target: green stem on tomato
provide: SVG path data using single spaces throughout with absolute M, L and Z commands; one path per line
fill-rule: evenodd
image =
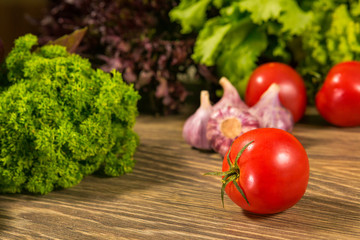
M 244 151 L 250 144 L 254 142 L 255 141 L 251 141 L 245 145 L 239 152 L 236 157 L 236 158 L 233 164 L 230 159 L 231 145 L 226 157 L 228 164 L 230 168 L 228 171 L 222 172 L 210 172 L 203 174 L 206 175 L 223 176 L 222 182 L 221 193 L 221 197 L 223 208 L 224 206 L 224 199 L 225 189 L 227 185 L 231 182 L 232 182 L 243 197 L 248 204 L 250 205 L 250 204 L 244 192 L 241 188 L 237 181 L 239 181 L 238 180 L 240 176 L 240 169 L 238 165 L 238 161 L 240 157 Z

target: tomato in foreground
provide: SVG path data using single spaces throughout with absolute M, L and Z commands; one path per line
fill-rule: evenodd
M 222 171 L 227 174 L 223 179 L 223 183 L 227 181 L 228 183 L 223 185 L 225 191 L 232 201 L 245 210 L 256 213 L 263 214 L 271 214 L 281 212 L 295 205 L 302 197 L 306 190 L 309 177 L 309 161 L 305 150 L 299 141 L 291 134 L 283 130 L 272 128 L 261 128 L 247 132 L 236 139 L 233 143 L 227 155 L 224 157 Z M 229 165 L 229 161 L 233 165 L 232 169 L 234 173 L 230 174 L 231 170 Z M 238 155 L 237 166 L 234 165 Z
M 295 122 L 299 121 L 303 116 L 305 112 L 306 108 L 307 101 L 306 90 L 304 82 L 302 78 L 294 69 L 287 65 L 282 63 L 271 62 L 262 65 L 255 69 L 250 78 L 247 87 L 245 95 L 245 101 L 248 106 L 252 106 L 256 104 L 262 95 L 268 88 L 272 83 L 277 83 L 280 87 L 280 92 L 279 97 L 281 102 L 283 106 L 289 110 L 292 114 Z
M 320 114 L 325 120 L 334 125 L 343 127 L 360 126 L 360 61 L 350 61 L 337 64 L 330 70 L 325 80 L 323 85 L 317 94 L 315 100 L 316 106 Z

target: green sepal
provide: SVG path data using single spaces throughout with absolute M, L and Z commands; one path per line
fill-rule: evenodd
M 225 189 L 227 185 L 231 182 L 235 185 L 236 189 L 237 189 L 248 204 L 250 205 L 250 204 L 244 192 L 241 188 L 237 182 L 237 180 L 240 176 L 240 170 L 238 165 L 238 161 L 240 157 L 244 151 L 250 144 L 254 142 L 254 140 L 245 145 L 240 151 L 237 155 L 234 164 L 232 164 L 230 159 L 231 145 L 230 147 L 226 157 L 228 164 L 230 168 L 228 171 L 222 172 L 209 172 L 204 174 L 204 175 L 223 176 L 222 181 L 221 193 L 221 197 L 223 208 L 224 206 L 224 199 Z
M 204 173 L 203 175 L 219 176 L 224 176 L 232 172 L 229 171 L 231 170 L 224 172 L 212 172 Z
M 233 183 L 237 189 L 241 194 L 245 200 L 248 204 L 249 206 L 250 204 L 246 196 L 241 188 L 238 184 L 236 180 L 233 180 Z
M 238 160 L 244 151 L 250 144 L 254 142 L 254 140 L 250 142 L 245 145 L 240 151 L 237 155 L 235 161 L 234 165 L 238 167 Z
M 224 209 L 224 196 L 226 184 L 223 184 L 221 188 L 221 195 L 222 205 Z
M 232 166 L 230 158 L 230 154 L 232 145 L 231 145 L 227 154 L 227 161 L 230 168 Z

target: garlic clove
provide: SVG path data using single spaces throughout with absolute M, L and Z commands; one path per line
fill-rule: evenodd
M 291 112 L 284 107 L 282 105 L 279 98 L 280 86 L 274 83 L 262 94 L 260 99 L 254 106 L 249 109 L 249 112 L 254 115 L 257 116 L 260 123 L 260 127 L 265 128 L 278 128 L 290 132 L 292 131 L 294 123 L 293 118 Z
M 237 90 L 226 77 L 222 77 L 219 81 L 219 83 L 222 87 L 224 92 L 222 97 L 213 107 L 213 111 L 215 111 L 219 109 L 222 109 L 228 106 L 230 106 L 238 108 L 242 110 L 244 110 L 248 109 L 248 107 L 242 100 Z
M 209 92 L 204 90 L 200 94 L 200 106 L 193 115 L 190 116 L 186 121 L 183 127 L 183 137 L 186 142 L 193 147 L 200 149 L 206 150 L 210 150 L 211 148 L 210 144 L 206 136 L 206 130 L 208 121 L 212 112 L 212 108 L 209 97 Z
M 228 106 L 224 108 L 216 110 L 212 113 L 208 122 L 207 129 L 207 137 L 213 150 L 219 153 L 224 156 L 230 147 L 233 141 L 239 136 L 246 132 L 260 127 L 259 122 L 257 118 L 249 113 L 248 111 L 244 110 L 243 111 L 234 107 Z

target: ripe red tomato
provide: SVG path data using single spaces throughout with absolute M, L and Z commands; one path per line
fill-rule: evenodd
M 348 61 L 350 62 L 345 62 L 335 65 L 329 72 L 322 87 L 317 94 L 315 99 L 316 107 L 325 120 L 335 125 L 345 127 L 356 126 L 360 126 L 360 61 Z
M 299 121 L 303 116 L 305 112 L 306 108 L 307 101 L 306 90 L 304 82 L 300 75 L 292 68 L 285 64 L 281 63 L 271 62 L 262 65 L 255 69 L 250 78 L 247 87 L 245 95 L 245 101 L 248 106 L 252 106 L 257 103 L 261 96 L 268 88 L 272 83 L 277 83 L 280 87 L 280 92 L 279 97 L 281 102 L 283 106 L 289 110 L 292 114 L 295 122 Z
M 252 141 L 245 149 L 238 160 L 239 176 L 236 181 L 246 197 L 244 198 L 233 182 L 229 182 L 225 187 L 225 191 L 232 201 L 244 209 L 251 212 L 262 214 L 271 214 L 283 211 L 291 207 L 301 199 L 306 190 L 309 176 L 309 162 L 305 150 L 299 141 L 291 134 L 283 130 L 272 128 L 260 128 L 245 133 L 236 139 L 232 145 L 229 156 L 231 163 L 234 164 L 237 155 L 245 145 Z M 230 169 L 228 163 L 227 156 L 224 157 L 222 171 L 225 172 Z

